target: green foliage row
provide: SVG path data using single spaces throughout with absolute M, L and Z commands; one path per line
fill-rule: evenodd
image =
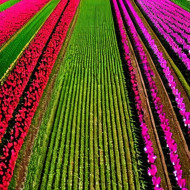
M 0 4 L 0 12 L 1 12 L 7 9 L 17 3 L 21 1 L 22 0 L 9 0 L 7 1 L 2 4 Z
M 190 1 L 186 0 L 172 0 L 172 1 L 180 6 L 186 10 L 190 12 Z

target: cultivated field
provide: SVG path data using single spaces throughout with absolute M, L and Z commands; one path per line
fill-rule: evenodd
M 161 1 L 135 0 L 24 0 L 0 0 L 0 189 L 24 189 L 28 190 L 35 189 L 90 189 L 167 190 L 190 189 L 190 54 L 190 2 L 165 0 Z

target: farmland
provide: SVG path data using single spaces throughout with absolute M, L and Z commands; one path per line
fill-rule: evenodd
M 189 30 L 190 14 L 187 7 L 174 1 L 164 0 L 162 2 L 142 0 L 59 0 L 28 1 L 24 0 L 17 1 L 9 0 L 0 2 L 0 83 L 0 189 L 111 189 L 148 190 L 146 189 L 164 190 L 179 189 L 186 190 L 190 189 L 190 89 L 189 85 L 190 63 L 190 34 Z

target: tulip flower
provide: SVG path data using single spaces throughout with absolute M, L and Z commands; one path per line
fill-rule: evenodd
M 155 176 L 157 172 L 157 168 L 153 163 L 149 169 L 148 167 L 148 175 L 151 176 Z

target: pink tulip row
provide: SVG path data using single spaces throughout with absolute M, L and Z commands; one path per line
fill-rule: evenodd
M 156 10 L 158 9 L 159 11 L 159 6 L 155 7 L 155 4 L 148 4 L 148 1 L 144 0 L 146 1 L 138 1 L 143 9 L 160 33 L 166 40 L 169 44 L 170 46 L 179 57 L 187 68 L 189 71 L 190 69 L 190 58 L 187 56 L 190 56 L 183 51 L 186 50 L 190 50 L 190 43 L 185 41 L 184 40 L 183 38 L 178 36 L 175 31 L 171 29 L 172 27 L 173 26 L 169 23 L 167 23 L 167 21 L 165 18 L 164 14 L 160 14 L 160 12 Z M 187 40 L 188 42 L 189 36 L 189 32 L 188 34 L 181 30 L 181 34 L 182 36 L 186 36 L 188 37 Z M 165 16 L 172 22 L 172 19 L 170 19 L 170 15 Z M 186 27 L 186 31 L 189 31 L 190 33 L 189 27 Z M 178 25 L 178 23 L 177 21 L 172 24 Z M 182 48 L 178 45 L 184 45 L 184 48 Z M 163 7 L 160 7 L 160 9 L 164 10 Z M 167 13 L 166 10 L 165 13 Z M 177 44 L 176 42 L 177 40 Z
M 156 156 L 153 149 L 152 142 L 150 138 L 150 136 L 148 132 L 148 128 L 145 122 L 144 121 L 144 117 L 143 110 L 137 83 L 136 77 L 133 66 L 132 65 L 130 55 L 130 50 L 128 45 L 128 41 L 122 18 L 117 4 L 116 0 L 113 0 L 113 3 L 115 11 L 117 21 L 119 28 L 120 33 L 124 51 L 125 53 L 125 60 L 128 66 L 130 75 L 130 79 L 132 86 L 133 91 L 135 95 L 135 99 L 136 107 L 140 124 L 140 125 L 142 132 L 142 136 L 145 143 L 145 147 L 144 149 L 147 155 L 148 161 L 150 164 L 150 168 L 148 168 L 148 174 L 152 176 L 152 180 L 154 187 L 154 189 L 158 190 L 162 190 L 164 189 L 160 187 L 161 179 L 161 178 L 156 176 L 157 172 L 157 168 L 155 164 Z
M 149 45 L 152 49 L 155 55 L 157 56 L 158 60 L 159 63 L 168 82 L 169 87 L 171 88 L 172 92 L 175 97 L 176 102 L 178 107 L 180 111 L 181 116 L 183 117 L 184 125 L 186 127 L 188 127 L 188 131 L 190 134 L 190 112 L 187 112 L 185 102 L 184 104 L 183 99 L 181 96 L 181 92 L 177 89 L 175 81 L 170 68 L 167 64 L 167 62 L 163 55 L 164 54 L 160 51 L 159 50 L 154 40 L 151 35 L 148 31 L 143 22 L 141 18 L 140 18 L 132 5 L 129 0 L 125 0 L 128 6 L 143 34 Z
M 184 13 L 180 13 L 176 7 L 172 5 L 168 5 L 168 1 L 166 0 L 161 2 L 155 1 L 154 0 L 152 1 L 146 2 L 146 3 L 150 9 L 153 5 L 157 7 L 158 8 L 157 11 L 158 11 L 164 15 L 169 17 L 171 17 L 167 19 L 170 20 L 170 18 L 172 22 L 170 23 L 174 23 L 182 27 L 184 26 L 185 31 L 189 33 L 188 25 L 189 26 L 190 26 L 190 22 L 189 24 L 190 18 L 190 14 L 186 11 L 183 10 Z
M 56 24 L 68 1 L 62 0 L 54 10 L 37 34 L 23 54 L 17 62 L 16 66 L 15 67 L 4 83 L 0 88 L 0 142 L 8 126 L 8 123 L 11 118 L 13 113 L 19 102 L 21 96 L 35 67 L 52 32 L 52 31 Z
M 155 5 L 154 3 L 154 8 L 152 2 L 148 3 L 147 1 L 147 5 L 146 3 L 148 9 L 153 11 L 157 11 L 155 12 L 158 16 L 158 14 L 162 14 L 162 18 L 164 18 L 164 22 L 167 22 L 169 26 L 177 26 L 179 33 L 182 33 L 183 31 L 188 34 L 190 33 L 189 26 L 190 26 L 189 21 L 190 20 L 185 20 L 182 16 L 181 17 L 179 13 L 177 18 L 176 14 L 174 17 L 174 13 L 169 12 L 168 7 L 164 8 L 162 6 L 164 5 L 156 5 L 157 9 L 156 10 Z
M 181 7 L 173 2 L 169 0 L 164 0 L 166 1 L 162 1 L 166 8 L 167 7 L 171 7 L 175 8 L 175 11 L 180 14 L 181 14 L 184 19 L 189 19 L 190 21 L 190 13 L 189 12 L 185 10 Z
M 13 127 L 10 133 L 10 138 L 3 148 L 3 154 L 0 158 L 0 189 L 7 189 L 12 176 L 15 165 L 18 155 L 20 149 L 21 149 L 24 139 L 28 132 L 33 117 L 36 110 L 45 87 L 47 83 L 52 69 L 57 57 L 65 38 L 71 22 L 74 16 L 80 0 L 71 0 L 68 5 L 62 16 L 60 21 L 49 43 L 48 44 L 46 49 L 43 55 L 39 65 L 34 74 L 34 78 L 24 96 L 24 101 L 15 118 L 15 122 Z
M 167 11 L 161 10 L 152 6 L 146 5 L 148 6 L 147 9 L 148 13 L 146 14 L 151 14 L 154 21 L 154 22 L 158 22 L 165 30 L 166 31 L 168 31 L 173 38 L 177 43 L 177 44 L 182 45 L 184 49 L 189 50 L 190 48 L 190 31 L 189 26 L 187 26 L 183 23 L 181 23 L 177 21 L 172 17 L 165 12 Z M 162 15 L 160 18 L 159 15 Z M 153 15 L 152 13 L 153 11 Z
M 169 0 L 164 0 L 163 3 L 163 4 L 167 10 L 171 12 L 172 14 L 173 12 L 171 11 L 175 11 L 176 12 L 175 16 L 177 16 L 176 18 L 180 16 L 181 17 L 185 19 L 183 20 L 190 21 L 190 12 L 189 12 L 173 2 Z M 190 25 L 190 23 L 187 24 Z M 178 15 L 179 14 L 181 15 Z
M 22 0 L 11 7 L 7 9 L 2 12 L 0 12 L 0 46 L 6 42 L 11 36 L 25 24 L 44 6 L 46 5 L 49 0 Z
M 161 27 L 164 28 L 166 33 L 170 33 L 170 34 L 177 43 L 179 45 L 185 46 L 183 48 L 187 50 L 190 50 L 190 20 L 186 21 L 185 20 L 182 16 L 181 21 L 180 23 L 180 17 L 175 17 L 173 18 L 174 13 L 170 14 L 168 14 L 167 9 L 163 9 L 162 5 L 155 6 L 154 2 L 149 3 L 147 2 L 146 6 L 147 10 L 147 14 L 151 15 L 154 22 L 158 22 Z M 160 16 L 161 15 L 163 16 Z
M 119 0 L 121 8 L 123 12 L 125 19 L 125 21 L 128 26 L 131 37 L 135 46 L 136 51 L 138 54 L 140 59 L 140 63 L 143 68 L 150 90 L 150 93 L 156 110 L 160 120 L 160 127 L 162 128 L 166 142 L 168 148 L 170 152 L 170 160 L 174 167 L 174 174 L 176 178 L 177 183 L 182 190 L 187 190 L 186 185 L 186 181 L 182 176 L 182 171 L 180 163 L 180 160 L 177 151 L 177 145 L 175 141 L 172 137 L 172 133 L 169 125 L 169 121 L 166 117 L 166 115 L 163 110 L 163 106 L 161 100 L 158 95 L 158 90 L 155 81 L 152 79 L 156 76 L 155 75 L 153 71 L 149 65 L 147 57 L 140 40 L 138 34 L 132 21 L 128 13 L 122 0 Z M 150 168 L 150 175 L 154 174 L 154 168 Z

